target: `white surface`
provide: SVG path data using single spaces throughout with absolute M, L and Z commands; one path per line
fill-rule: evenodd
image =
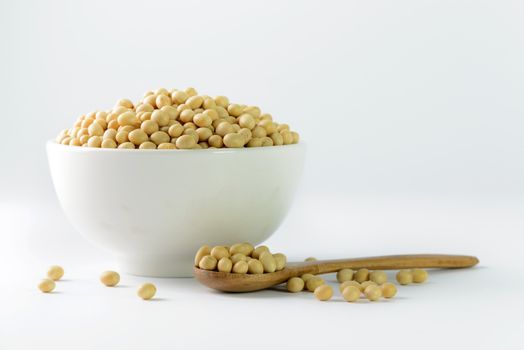
M 522 282 L 524 218 L 524 103 L 524 26 L 522 1 L 417 0 L 335 1 L 179 1 L 155 0 L 144 2 L 91 0 L 87 1 L 0 1 L 0 96 L 2 109 L 0 147 L 0 349 L 49 349 L 109 347 L 136 348 L 197 344 L 230 349 L 235 342 L 244 346 L 258 344 L 287 345 L 297 342 L 300 349 L 342 344 L 347 347 L 430 348 L 522 348 Z M 110 107 L 121 97 L 139 98 L 146 89 L 193 86 L 209 95 L 226 94 L 234 101 L 255 104 L 295 128 L 309 145 L 301 198 L 282 227 L 268 243 L 293 258 L 357 256 L 417 252 L 467 253 L 479 255 L 482 267 L 469 271 L 432 274 L 430 284 L 400 290 L 399 298 L 392 303 L 352 305 L 338 302 L 318 303 L 305 294 L 299 296 L 269 292 L 238 296 L 211 293 L 188 280 L 158 280 L 161 302 L 143 303 L 134 298 L 135 279 L 124 276 L 122 283 L 132 287 L 107 291 L 95 282 L 100 270 L 113 267 L 109 257 L 83 240 L 64 219 L 53 192 L 45 156 L 44 143 L 86 111 Z M 34 288 L 48 264 L 63 263 L 70 281 L 59 284 L 60 295 L 40 295 Z
M 92 149 L 80 147 L 66 147 L 50 141 L 47 145 L 50 168 L 58 198 L 69 220 L 78 231 L 98 245 L 118 255 L 120 270 L 137 275 L 163 277 L 191 277 L 195 251 L 204 244 L 218 244 L 229 245 L 246 241 L 256 245 L 271 236 L 282 222 L 291 206 L 303 172 L 306 144 L 245 149 L 202 150 L 202 152 L 149 150 Z
M 95 348 L 140 349 L 148 346 L 161 348 L 170 345 L 199 348 L 212 345 L 215 349 L 230 349 L 234 342 L 257 349 L 269 346 L 310 348 L 350 346 L 360 348 L 369 346 L 411 349 L 473 348 L 482 349 L 521 349 L 522 339 L 524 283 L 520 271 L 524 261 L 521 252 L 524 223 L 522 203 L 481 204 L 457 200 L 423 201 L 419 200 L 347 199 L 332 197 L 300 198 L 285 225 L 266 244 L 289 254 L 291 260 L 298 260 L 310 255 L 327 258 L 418 252 L 466 253 L 479 255 L 481 263 L 476 269 L 455 271 L 432 271 L 428 284 L 399 287 L 398 297 L 393 300 L 370 304 L 364 301 L 354 304 L 343 302 L 337 289 L 333 301 L 320 303 L 310 293 L 292 294 L 275 290 L 246 294 L 222 294 L 198 285 L 194 279 L 158 279 L 122 276 L 121 287 L 109 289 L 97 282 L 100 271 L 116 268 L 107 257 L 89 245 L 72 230 L 56 207 L 37 203 L 1 207 L 3 230 L 11 234 L 2 236 L 0 255 L 4 260 L 0 282 L 0 349 L 33 349 L 36 343 L 45 349 L 91 349 Z M 58 282 L 55 294 L 43 295 L 35 287 L 49 264 L 62 264 L 66 271 L 64 281 Z M 145 281 L 153 281 L 158 287 L 157 301 L 142 302 L 135 295 L 137 286 Z M 335 288 L 334 275 L 327 276 Z

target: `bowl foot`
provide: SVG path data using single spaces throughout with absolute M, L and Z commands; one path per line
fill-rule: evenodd
M 193 261 L 183 260 L 178 256 L 170 255 L 126 255 L 117 257 L 117 262 L 119 267 L 122 272 L 138 276 L 159 277 L 192 277 Z

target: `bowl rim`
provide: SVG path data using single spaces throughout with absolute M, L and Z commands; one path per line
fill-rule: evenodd
M 194 150 L 192 149 L 129 149 L 107 148 L 86 147 L 63 145 L 58 143 L 54 140 L 51 139 L 46 142 L 46 147 L 54 147 L 69 151 L 87 153 L 91 152 L 96 153 L 110 153 L 115 152 L 122 153 L 145 154 L 152 154 L 150 153 L 159 154 L 185 154 L 193 152 L 201 154 L 223 154 L 251 152 L 260 152 L 280 151 L 297 149 L 301 149 L 305 148 L 305 143 L 302 141 L 296 144 L 285 145 L 264 147 L 253 147 L 231 148 L 203 149 Z

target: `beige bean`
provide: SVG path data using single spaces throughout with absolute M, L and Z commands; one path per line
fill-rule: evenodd
M 382 290 L 382 294 L 384 298 L 392 298 L 396 295 L 397 291 L 397 289 L 395 285 L 391 283 L 387 282 L 381 285 Z
M 269 273 L 275 272 L 276 270 L 276 261 L 272 254 L 268 252 L 262 252 L 259 257 L 259 259 L 263 266 L 264 270 L 264 272 Z
M 230 257 L 230 254 L 227 248 L 223 246 L 217 246 L 213 247 L 210 253 L 210 255 L 214 257 L 215 259 L 219 260 L 224 257 Z
M 240 243 L 234 244 L 230 247 L 230 254 L 233 255 L 237 253 L 240 253 L 246 256 L 250 256 L 255 248 L 250 244 L 245 242 L 244 243 Z
M 52 280 L 55 281 L 59 280 L 63 277 L 64 273 L 64 269 L 61 266 L 57 265 L 53 265 L 48 269 L 47 273 L 47 277 Z
M 263 245 L 256 247 L 253 251 L 251 255 L 253 258 L 258 259 L 261 253 L 264 252 L 270 252 L 269 248 L 267 246 Z
M 361 283 L 360 288 L 363 293 L 367 287 L 371 285 L 377 286 L 377 283 L 367 280 L 369 281 L 365 281 Z
M 116 148 L 117 146 L 117 144 L 115 140 L 111 139 L 104 139 L 101 144 L 101 148 Z
M 211 126 L 212 122 L 212 120 L 209 116 L 205 114 L 199 113 L 200 114 L 196 114 L 193 118 L 193 123 L 199 127 L 207 127 Z
M 87 141 L 88 147 L 100 148 L 101 146 L 102 141 L 102 137 L 100 136 L 91 136 L 88 141 L 88 143 Z
M 167 150 L 172 149 L 176 149 L 176 145 L 169 142 L 166 143 L 162 143 L 158 145 L 157 149 L 162 149 Z
M 231 259 L 233 263 L 234 264 L 239 261 L 246 261 L 247 263 L 247 259 L 246 255 L 245 255 L 241 253 L 237 253 L 233 255 L 232 254 Z
M 162 143 L 166 143 L 170 142 L 170 135 L 167 133 L 163 131 L 157 131 L 150 135 L 150 140 L 157 145 L 161 144 Z
M 287 282 L 287 290 L 290 292 L 294 293 L 302 291 L 304 288 L 304 284 L 305 284 L 302 278 L 298 277 L 291 277 Z
M 146 120 L 141 123 L 141 128 L 147 135 L 151 135 L 159 130 L 159 126 L 155 121 L 151 120 Z
M 351 286 L 355 287 L 359 289 L 360 292 L 361 288 L 361 284 L 355 281 L 351 280 L 350 281 L 346 281 L 340 284 L 339 287 L 340 292 L 342 292 L 346 287 Z
M 377 301 L 382 295 L 382 289 L 378 286 L 374 285 L 370 285 L 364 290 L 364 294 L 367 299 L 371 301 Z
M 263 274 L 264 272 L 264 267 L 261 261 L 258 260 L 253 258 L 247 262 L 248 264 L 248 273 L 253 274 Z
M 308 280 L 316 276 L 312 274 L 303 274 L 301 277 L 306 284 Z
M 144 142 L 139 145 L 139 149 L 143 150 L 150 149 L 156 149 L 157 147 L 155 143 L 149 141 L 145 141 L 147 142 Z
M 105 286 L 112 287 L 116 286 L 119 282 L 120 280 L 120 276 L 117 272 L 113 271 L 105 271 L 101 274 L 100 278 L 101 284 L 102 282 Z
M 369 278 L 369 270 L 365 268 L 364 268 L 357 270 L 357 271 L 354 276 L 355 281 L 361 283 L 368 280 Z
M 185 102 L 188 98 L 188 96 L 186 92 L 179 90 L 180 91 L 176 91 L 173 95 L 172 93 L 172 102 L 180 105 L 181 104 L 185 103 Z
M 229 148 L 240 148 L 244 146 L 244 138 L 242 135 L 235 133 L 229 133 L 224 136 L 223 141 L 225 146 Z
M 229 104 L 227 108 L 228 114 L 234 117 L 237 117 L 241 115 L 243 111 L 243 109 L 241 105 L 235 104 Z
M 331 286 L 324 284 L 319 286 L 314 290 L 314 294 L 317 299 L 321 301 L 326 301 L 330 299 L 333 295 L 333 290 Z
M 214 98 L 216 106 L 219 106 L 223 108 L 227 108 L 229 104 L 229 99 L 225 96 L 217 96 Z
M 155 101 L 157 108 L 161 109 L 162 107 L 169 106 L 171 105 L 172 101 L 170 97 L 164 94 L 158 94 Z
M 199 262 L 199 268 L 206 270 L 214 270 L 217 266 L 217 259 L 214 257 L 210 255 L 206 255 L 202 257 Z
M 158 127 L 167 126 L 169 123 L 170 119 L 168 113 L 165 112 L 161 110 L 155 110 L 152 112 L 151 119 L 151 120 L 155 122 L 160 126 Z
M 211 247 L 208 245 L 204 245 L 200 247 L 197 252 L 194 259 L 194 265 L 195 267 L 198 266 L 200 261 L 204 256 L 212 254 L 211 253 Z
M 189 109 L 184 109 L 186 110 L 181 111 L 179 117 L 180 121 L 183 123 L 185 123 L 192 122 L 195 115 L 195 113 L 193 110 Z
M 135 147 L 135 145 L 131 142 L 125 142 L 121 144 L 117 147 L 120 149 L 134 149 Z
M 88 128 L 88 132 L 90 136 L 102 136 L 104 133 L 104 128 L 96 121 L 95 120 Z
M 253 128 L 252 133 L 252 137 L 255 138 L 263 138 L 267 136 L 267 134 L 266 129 L 260 126 L 257 126 Z
M 144 300 L 149 300 L 155 296 L 157 290 L 154 284 L 150 283 L 144 283 L 139 287 L 137 291 L 137 295 Z
M 287 262 L 287 258 L 284 254 L 280 253 L 275 253 L 277 254 L 273 254 L 273 256 L 276 262 L 276 271 L 279 271 L 285 268 Z
M 428 275 L 427 271 L 422 269 L 412 269 L 411 274 L 412 272 L 412 278 L 414 283 L 423 283 L 427 281 Z
M 136 129 L 128 133 L 128 135 L 129 141 L 133 143 L 134 145 L 138 146 L 143 143 L 147 141 L 148 141 L 148 135 L 141 129 Z
M 202 106 L 204 100 L 203 99 L 201 96 L 196 95 L 194 96 L 189 97 L 185 103 L 190 106 L 190 108 L 194 110 Z
M 178 124 L 173 124 L 175 125 L 171 125 L 168 130 L 168 133 L 171 137 L 176 138 L 180 136 L 181 136 L 184 131 L 184 127 L 182 125 Z
M 114 129 L 107 129 L 102 136 L 103 140 L 109 139 L 116 140 L 117 131 Z
M 353 279 L 354 271 L 351 269 L 342 269 L 337 272 L 336 277 L 338 282 L 341 283 L 348 281 L 350 281 Z
M 228 134 L 233 133 L 235 132 L 233 127 L 230 123 L 223 121 L 225 122 L 222 122 L 217 125 L 215 130 L 215 134 L 223 137 Z
M 199 137 L 199 142 L 203 142 L 208 140 L 213 134 L 213 133 L 209 128 L 205 127 L 201 127 L 195 130 L 196 132 Z
M 242 128 L 253 129 L 255 126 L 255 121 L 254 117 L 250 114 L 244 113 L 246 114 L 242 114 L 238 119 L 238 123 Z
M 232 271 L 235 273 L 244 274 L 248 272 L 248 263 L 244 261 L 237 261 L 233 266 L 233 267 Z
M 219 259 L 217 267 L 218 269 L 218 271 L 228 273 L 232 271 L 233 264 L 230 258 L 225 256 Z
M 221 136 L 219 135 L 213 135 L 208 138 L 208 143 L 211 147 L 220 148 L 223 146 L 223 140 Z
M 411 270 L 404 269 L 399 271 L 398 272 L 396 275 L 396 279 L 400 285 L 405 285 L 409 284 L 413 282 L 413 276 Z
M 342 291 L 342 295 L 344 299 L 348 302 L 354 302 L 360 299 L 361 292 L 359 288 L 354 286 L 346 286 Z
M 166 105 L 161 108 L 161 111 L 167 115 L 169 117 L 170 121 L 173 120 L 175 120 L 178 116 L 178 112 L 176 108 L 170 105 Z
M 262 139 L 260 138 L 251 138 L 247 144 L 247 147 L 261 147 L 262 145 Z
M 116 134 L 115 139 L 117 142 L 117 143 L 121 144 L 125 142 L 129 142 L 128 136 L 129 132 L 125 131 L 118 131 Z
M 243 137 L 243 143 L 244 145 L 250 141 L 252 137 L 252 133 L 249 129 L 245 128 L 241 128 L 237 133 Z
M 51 279 L 42 279 L 38 285 L 38 289 L 42 292 L 44 293 L 48 293 L 53 291 L 56 285 L 54 281 Z
M 118 123 L 120 126 L 133 125 L 137 124 L 139 120 L 137 118 L 135 112 L 131 111 L 129 111 L 119 115 L 117 119 Z
M 176 139 L 176 147 L 180 149 L 191 149 L 195 147 L 196 143 L 195 139 L 193 136 L 189 135 L 182 135 Z
M 306 283 L 306 286 L 309 291 L 312 292 L 319 286 L 324 284 L 325 282 L 322 278 L 315 276 L 310 278 L 309 278 Z
M 273 140 L 269 137 L 265 137 L 263 138 L 262 139 L 262 147 L 274 146 L 273 145 Z
M 388 278 L 386 273 L 383 271 L 378 270 L 370 272 L 369 279 L 374 282 L 378 284 L 378 285 L 382 285 L 383 283 L 387 282 Z
M 279 146 L 284 144 L 282 135 L 280 133 L 276 132 L 273 133 L 269 135 L 272 140 L 273 140 L 273 144 L 276 146 Z

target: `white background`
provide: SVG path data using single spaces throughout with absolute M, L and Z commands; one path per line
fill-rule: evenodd
M 216 348 L 278 346 L 309 348 L 324 346 L 432 348 L 522 348 L 523 315 L 522 249 L 524 229 L 524 4 L 520 1 L 374 1 L 85 1 L 0 1 L 0 100 L 2 109 L 0 147 L 0 349 L 87 348 L 197 347 L 206 345 Z M 300 132 L 308 147 L 308 160 L 297 201 L 284 224 L 267 244 L 297 260 L 312 255 L 323 259 L 396 253 L 427 252 L 477 254 L 482 265 L 470 271 L 433 272 L 427 285 L 401 288 L 397 299 L 391 302 L 350 304 L 341 302 L 337 293 L 333 302 L 319 303 L 310 294 L 292 295 L 275 291 L 241 295 L 217 294 L 190 280 L 154 280 L 159 287 L 158 302 L 143 303 L 134 296 L 134 287 L 145 279 L 123 275 L 123 287 L 107 291 L 95 280 L 102 269 L 114 268 L 110 256 L 91 246 L 72 229 L 58 206 L 47 169 L 44 143 L 86 111 L 110 108 L 119 97 L 139 98 L 147 89 L 194 86 L 203 94 L 229 96 L 232 101 L 257 105 Z M 52 262 L 66 267 L 66 279 L 52 296 L 39 294 L 34 286 Z

